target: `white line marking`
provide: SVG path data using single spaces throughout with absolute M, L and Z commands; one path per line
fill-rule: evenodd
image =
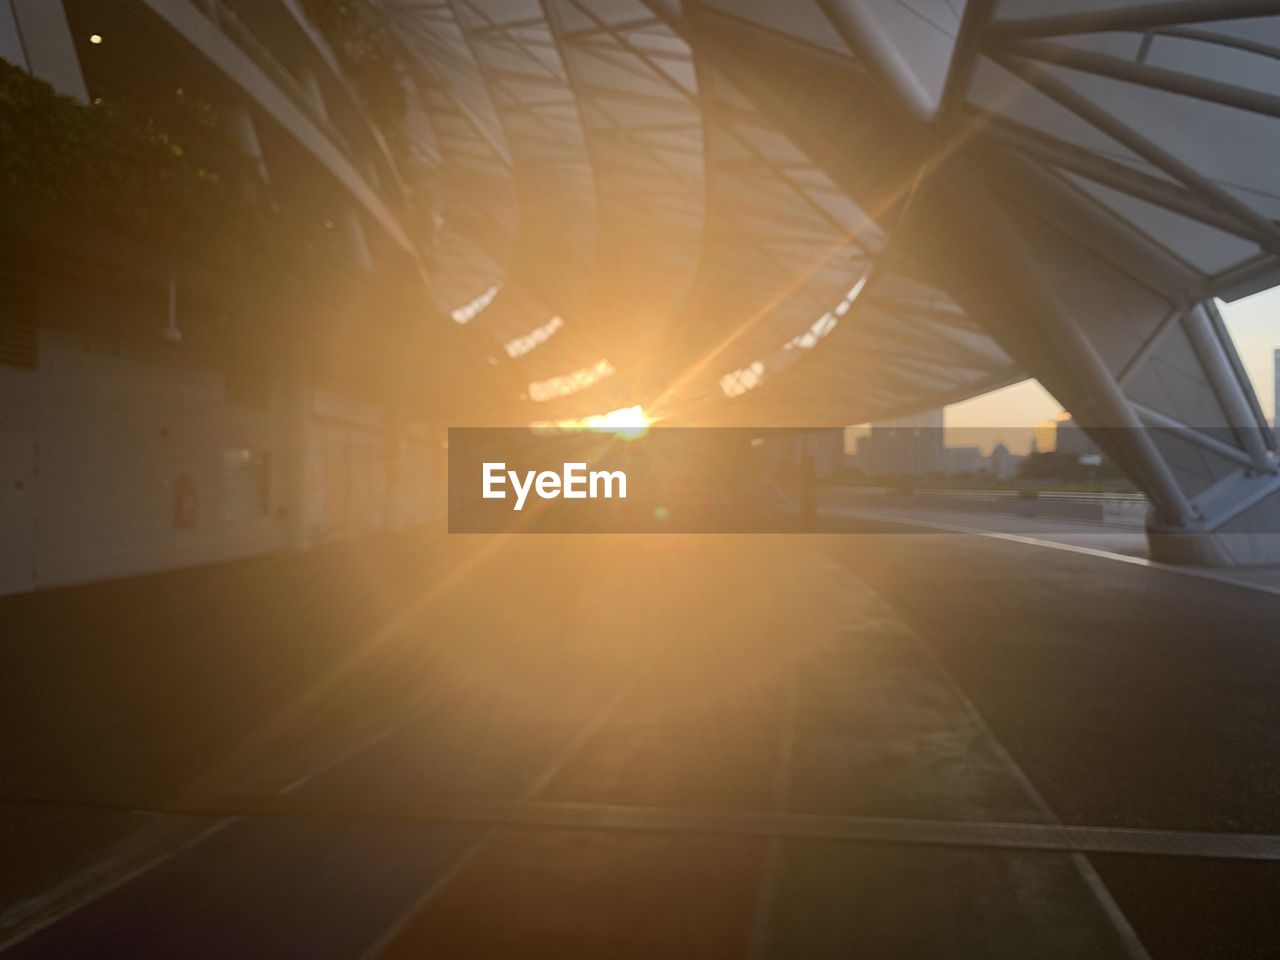
M 766 955 L 777 890 L 780 884 L 784 857 L 784 848 L 781 839 L 773 838 L 769 842 L 758 885 L 747 960 L 760 960 Z M 774 805 L 780 813 L 788 810 L 792 775 L 798 690 L 798 667 L 794 644 L 790 649 L 784 699 L 774 791 Z
M 359 960 L 373 960 L 468 866 L 490 842 L 498 830 L 499 826 L 489 826 L 466 848 L 446 871 L 432 883 L 410 905 L 360 956 Z M 531 802 L 563 769 L 581 748 L 602 726 L 624 698 L 637 684 L 641 671 L 635 671 L 618 688 L 593 717 L 578 730 L 565 747 L 552 761 L 525 789 L 520 796 L 520 802 Z
M 911 636 L 983 736 L 1034 805 L 1050 824 L 1061 826 L 1061 821 L 1035 785 L 999 739 L 971 699 L 921 636 L 914 629 L 908 629 Z M 1135 960 L 1150 960 L 1150 956 L 1131 924 L 1085 855 L 1073 852 L 1070 857 L 1079 874 L 1130 955 Z
M 156 825 L 151 832 L 144 827 L 118 842 L 107 856 L 35 898 L 24 902 L 0 915 L 0 930 L 10 929 L 12 937 L 0 943 L 0 952 L 28 938 L 194 847 L 242 818 L 238 816 L 228 816 L 201 830 L 173 839 L 150 839 L 147 834 L 154 832 L 164 833 L 170 825 Z M 430 710 L 418 710 L 385 726 L 332 759 L 324 762 L 273 792 L 285 796 L 296 791 L 311 781 L 359 755 L 427 714 Z M 159 846 L 159 851 L 136 867 L 128 864 Z M 45 916 L 40 916 L 42 911 L 54 911 Z
M 1053 549 L 1088 556 L 1116 561 L 1248 589 L 1280 597 L 1280 587 L 1260 584 L 1199 568 L 1169 564 L 1106 550 L 1023 535 L 1006 533 L 880 513 L 842 509 L 839 515 L 844 516 L 933 529 Z
M 311 822 L 442 824 L 488 828 L 508 827 L 538 830 L 711 835 L 771 839 L 963 847 L 1065 853 L 1106 853 L 1183 858 L 1280 862 L 1280 834 L 1221 832 L 1051 823 L 1042 821 L 1006 821 L 886 817 L 838 814 L 819 814 L 716 808 L 685 808 L 588 802 L 526 800 L 478 805 L 470 801 L 426 802 L 410 810 L 344 809 L 293 810 L 269 803 L 265 808 L 244 804 L 222 815 L 229 819 L 259 819 L 304 818 Z M 194 816 L 166 810 L 164 816 Z
M 443 873 L 423 891 L 399 917 L 360 954 L 359 960 L 373 960 L 395 940 L 412 919 L 461 873 L 475 858 L 483 848 L 496 829 L 491 827 L 473 841 Z
M 419 717 L 404 717 L 387 725 L 368 737 L 358 742 L 332 759 L 319 765 L 315 769 L 303 774 L 280 788 L 277 792 L 282 795 L 292 793 L 305 786 L 313 780 L 329 772 L 370 749 L 379 743 L 405 728 Z
M 177 838 L 176 842 L 157 853 L 153 852 L 158 840 L 136 839 L 146 828 L 129 835 L 114 846 L 111 854 L 33 899 L 24 901 L 7 911 L 0 920 L 3 927 L 16 926 L 9 938 L 0 943 L 0 954 L 66 917 L 158 867 L 224 829 L 239 818 L 229 817 L 217 821 L 200 831 Z M 130 860 L 149 853 L 149 859 L 130 867 Z M 40 917 L 40 913 L 46 910 L 56 911 Z M 65 901 L 59 910 L 54 907 L 61 901 Z M 166 825 L 159 825 L 155 828 L 162 831 Z

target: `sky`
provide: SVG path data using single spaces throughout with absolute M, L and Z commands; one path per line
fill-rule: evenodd
M 979 445 L 986 454 L 996 441 L 1003 441 L 1015 453 L 1025 453 L 1033 436 L 1035 426 L 1058 415 L 1063 408 L 1038 382 L 1032 380 L 946 407 L 947 445 L 952 446 Z M 1274 411 L 1273 350 L 1280 347 L 1280 286 L 1232 303 L 1220 303 L 1221 311 L 1268 418 Z

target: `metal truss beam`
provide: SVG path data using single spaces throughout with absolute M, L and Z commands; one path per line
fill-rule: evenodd
M 1169 181 L 1144 174 L 1134 168 L 1000 117 L 984 114 L 980 122 L 985 133 L 1016 149 L 1061 169 L 1081 176 L 1212 227 L 1247 239 L 1250 232 L 1238 218 L 1222 211 L 1201 197 Z
M 1139 30 L 1191 23 L 1260 17 L 1276 13 L 1275 3 L 1270 0 L 1169 0 L 1106 10 L 1092 10 L 1044 16 L 996 21 L 988 28 L 988 36 L 992 39 L 1056 36 L 1104 31 Z
M 1212 388 L 1224 410 L 1242 448 L 1247 454 L 1253 469 L 1260 473 L 1277 473 L 1280 469 L 1270 456 L 1269 449 L 1271 445 L 1263 441 L 1262 431 L 1266 428 L 1266 421 L 1257 422 L 1255 405 L 1248 402 L 1253 395 L 1246 379 L 1242 381 L 1233 365 L 1212 317 L 1204 304 L 1200 304 L 1182 315 L 1182 323 L 1191 344 L 1207 375 Z
M 1129 454 L 1139 482 L 1147 491 L 1168 525 L 1177 529 L 1190 529 L 1196 518 L 1194 508 L 1106 364 L 1059 295 L 1001 203 L 980 184 L 974 181 L 961 190 L 961 199 L 977 222 L 986 222 L 1003 258 L 1036 308 L 1035 315 L 1045 334 L 1085 387 L 1084 403 L 1090 408 L 1085 421 L 1123 429 L 1131 439 Z M 1080 408 L 1068 398 L 1063 398 L 1067 404 Z
M 1040 64 L 1021 58 L 996 53 L 993 58 L 1002 66 L 1115 140 L 1182 183 L 1190 190 L 1222 209 L 1230 212 L 1249 228 L 1251 238 L 1274 253 L 1280 253 L 1280 228 L 1224 189 L 1163 148 L 1149 140 L 1044 69 Z
M 916 121 L 929 121 L 937 113 L 937 107 L 898 47 L 887 37 L 869 6 L 860 0 L 815 0 L 844 42 L 867 68 L 880 89 L 892 98 L 909 117 Z
M 1150 88 L 1274 117 L 1280 117 L 1280 95 L 1265 91 L 1222 82 L 1209 78 L 1093 52 L 1068 47 L 1048 41 L 1028 40 L 1005 45 L 1002 49 L 1022 57 L 1144 86 Z
M 983 43 L 995 9 L 995 0 L 968 0 L 956 39 L 936 119 L 941 122 L 947 122 L 956 117 L 967 95 L 973 72 L 981 55 Z
M 1274 59 L 1280 59 L 1280 48 L 1275 46 L 1246 38 L 1228 35 L 1198 28 L 1177 26 L 1156 29 L 1148 32 L 1149 37 L 1163 36 L 1194 40 L 1219 46 L 1229 49 L 1234 49 Z

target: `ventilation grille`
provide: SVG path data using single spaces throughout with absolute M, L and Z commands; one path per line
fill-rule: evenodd
M 268 454 L 264 451 L 242 448 L 228 448 L 223 451 L 223 514 L 227 520 L 240 520 L 268 514 L 270 508 L 270 496 L 269 481 L 270 474 Z
M 5 279 L 0 279 L 0 363 L 27 368 L 37 368 L 39 359 L 38 344 L 37 306 L 34 291 L 27 286 Z

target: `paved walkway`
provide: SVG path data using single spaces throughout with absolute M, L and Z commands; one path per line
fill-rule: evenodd
M 1250 846 L 1144 847 L 1092 828 L 1280 834 L 1280 651 L 1273 643 L 1280 598 L 1084 556 L 962 536 L 883 536 L 861 521 L 831 521 L 851 536 L 457 537 L 251 563 L 0 603 L 0 646 L 13 669 L 0 680 L 0 841 L 11 852 L 0 869 L 0 919 L 10 958 L 684 957 L 1271 957 L 1280 919 L 1262 906 L 1280 883 L 1280 861 L 1243 859 Z

